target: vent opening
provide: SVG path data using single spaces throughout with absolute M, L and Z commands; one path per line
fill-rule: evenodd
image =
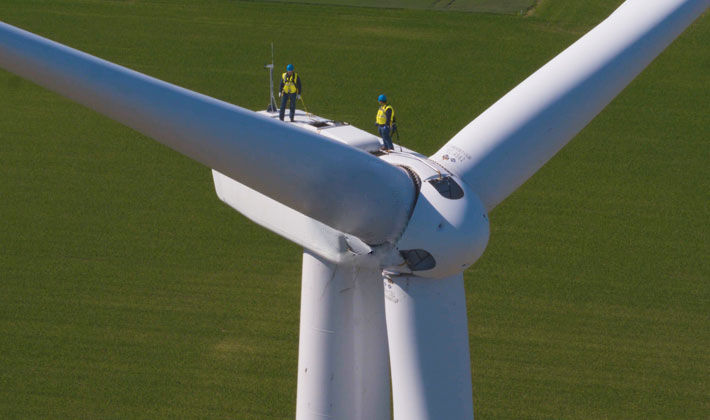
M 428 181 L 443 197 L 450 199 L 458 199 L 463 198 L 464 194 L 463 190 L 458 184 L 452 177 L 445 177 Z
M 404 258 L 407 265 L 412 271 L 421 271 L 433 269 L 436 265 L 435 259 L 431 254 L 424 250 L 420 249 L 415 249 L 411 250 L 406 250 L 400 251 L 400 255 Z

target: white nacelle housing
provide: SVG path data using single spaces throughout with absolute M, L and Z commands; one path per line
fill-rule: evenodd
M 483 254 L 489 238 L 489 220 L 485 209 L 481 201 L 462 180 L 423 156 L 412 153 L 391 152 L 381 158 L 395 165 L 405 167 L 418 176 L 421 181 L 420 192 L 407 227 L 396 244 L 396 248 L 405 260 L 405 264 L 385 269 L 391 275 L 406 274 L 429 278 L 444 278 L 461 272 L 471 265 Z
M 215 186 L 220 199 L 255 222 L 298 244 L 329 261 L 339 264 L 354 264 L 372 267 L 378 266 L 391 276 L 403 274 L 431 278 L 443 278 L 459 273 L 472 264 L 482 255 L 489 237 L 489 226 L 486 212 L 480 200 L 462 180 L 425 156 L 399 146 L 396 151 L 382 152 L 380 138 L 345 123 L 336 122 L 297 110 L 293 124 L 378 156 L 390 164 L 404 168 L 419 184 L 418 195 L 406 227 L 396 243 L 369 245 L 355 237 L 336 230 L 251 189 L 214 170 Z M 278 113 L 262 111 L 261 113 L 271 118 L 278 118 Z
M 340 121 L 336 121 L 305 112 L 301 110 L 295 110 L 295 118 L 293 122 L 287 123 L 310 131 L 370 153 L 379 151 L 381 145 L 381 141 L 379 137 L 353 126 L 346 122 Z M 273 119 L 277 119 L 279 115 L 278 112 L 258 111 L 258 113 Z

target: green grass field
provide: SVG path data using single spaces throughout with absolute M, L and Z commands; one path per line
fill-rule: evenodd
M 520 14 L 524 14 L 529 8 L 535 4 L 535 0 L 261 0 L 264 1 L 271 1 L 279 3 L 308 4 L 321 4 L 346 6 L 405 9 L 420 9 L 491 13 Z
M 0 72 L 0 419 L 56 418 L 222 418 L 255 419 L 292 418 L 295 411 L 301 249 L 241 217 L 216 199 L 209 170 L 137 133 L 13 75 Z M 710 418 L 710 144 L 710 48 L 710 21 L 706 14 L 673 44 L 563 151 L 491 214 L 492 237 L 483 259 L 466 272 L 476 418 Z M 270 59 L 269 43 L 275 41 L 277 67 L 293 61 L 304 80 L 304 98 L 311 112 L 350 122 L 367 130 L 372 126 L 378 93 L 386 92 L 397 110 L 404 145 L 429 155 L 488 106 L 581 35 L 620 2 L 544 0 L 529 17 L 505 15 L 217 0 L 188 1 L 4 0 L 0 4 L 1 20 L 148 74 L 251 109 L 264 109 L 269 90 L 263 65 Z

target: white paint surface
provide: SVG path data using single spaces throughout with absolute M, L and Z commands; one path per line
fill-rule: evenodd
M 328 419 L 341 420 L 390 420 L 390 387 L 387 337 L 380 270 L 353 266 L 332 264 L 306 251 L 303 255 L 303 264 L 296 420 Z
M 473 418 L 472 386 L 465 295 L 463 276 L 459 274 L 445 279 L 435 280 L 412 277 L 395 277 L 390 280 L 384 279 L 387 329 L 392 377 L 394 420 L 433 420 L 446 419 L 467 420 Z
M 17 74 L 120 122 L 296 210 L 343 232 L 352 234 L 371 244 L 378 244 L 397 237 L 404 227 L 413 199 L 411 181 L 405 172 L 386 163 L 365 152 L 304 129 L 150 77 L 106 61 L 0 22 L 0 67 Z
M 623 4 L 608 18 L 508 93 L 452 138 L 447 144 L 431 157 L 464 179 L 481 199 L 487 210 L 491 210 L 527 180 L 581 130 L 661 52 L 710 5 L 710 0 L 629 0 Z

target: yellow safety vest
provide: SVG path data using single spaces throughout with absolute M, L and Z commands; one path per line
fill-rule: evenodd
M 394 121 L 394 110 L 392 106 L 388 104 L 379 107 L 376 117 L 376 124 L 381 125 L 385 125 L 387 122 L 387 118 L 386 113 L 388 109 L 389 109 L 393 110 L 392 111 L 391 119 L 389 124 L 391 127 Z
M 297 93 L 296 81 L 298 76 L 295 72 L 289 77 L 286 71 L 282 75 L 282 80 L 284 83 L 283 92 L 287 94 Z

